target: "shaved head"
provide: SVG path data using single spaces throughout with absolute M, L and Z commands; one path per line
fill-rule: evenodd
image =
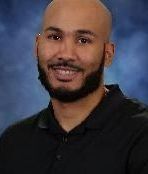
M 100 33 L 103 34 L 106 40 L 109 40 L 111 32 L 112 24 L 112 15 L 109 9 L 99 0 L 53 0 L 47 7 L 44 14 L 42 26 L 42 30 L 43 30 L 47 27 L 51 17 L 52 17 L 56 14 L 60 16 L 59 17 L 60 19 L 61 12 L 68 16 L 69 13 L 73 13 L 73 14 L 75 17 L 77 19 L 82 16 L 83 16 L 85 20 L 89 20 L 87 21 L 94 24 L 97 26 L 97 23 L 99 28 L 98 27 Z M 77 15 L 78 13 L 78 17 Z M 102 31 L 101 29 L 102 27 Z

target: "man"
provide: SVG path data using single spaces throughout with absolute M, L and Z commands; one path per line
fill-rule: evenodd
M 104 67 L 108 67 L 112 62 L 114 51 L 114 44 L 110 42 L 110 37 L 112 22 L 111 13 L 100 0 L 54 0 L 45 10 L 41 32 L 36 39 L 36 55 L 38 63 L 39 77 L 41 82 L 50 95 L 51 99 L 48 107 L 35 115 L 8 128 L 1 137 L 0 144 L 0 173 L 3 174 L 53 174 L 134 174 L 148 174 L 148 110 L 146 106 L 125 97 L 117 85 L 105 86 L 103 77 Z

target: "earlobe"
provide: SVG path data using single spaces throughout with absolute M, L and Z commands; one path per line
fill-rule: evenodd
M 105 46 L 105 67 L 109 67 L 112 63 L 115 52 L 115 45 L 112 43 L 106 43 Z

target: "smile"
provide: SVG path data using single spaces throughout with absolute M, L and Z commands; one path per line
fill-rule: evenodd
M 71 75 L 75 74 L 75 71 L 69 70 L 64 70 L 58 69 L 60 70 L 56 69 L 56 72 L 62 75 Z
M 57 80 L 67 82 L 72 81 L 75 77 L 76 79 L 76 77 L 79 73 L 77 69 L 72 68 L 68 67 L 64 67 L 60 66 L 61 67 L 52 67 L 51 69 L 53 74 Z

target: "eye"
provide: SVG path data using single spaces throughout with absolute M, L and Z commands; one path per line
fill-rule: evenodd
M 91 40 L 87 38 L 79 38 L 78 41 L 80 44 L 87 44 L 91 42 Z
M 48 39 L 55 40 L 61 40 L 61 37 L 55 34 L 49 34 L 48 37 Z

